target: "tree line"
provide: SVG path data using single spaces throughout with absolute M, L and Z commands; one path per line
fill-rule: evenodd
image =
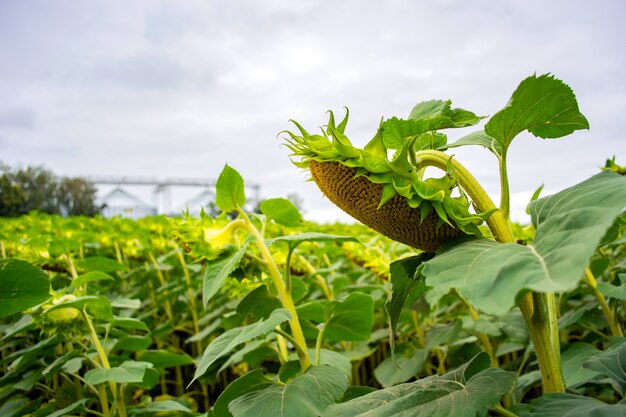
M 47 213 L 68 216 L 80 215 L 93 216 L 100 213 L 101 209 L 96 202 L 96 196 L 97 190 L 93 183 L 83 178 L 77 177 L 57 177 L 50 171 L 41 167 L 12 168 L 0 161 L 0 217 L 16 217 L 36 210 Z

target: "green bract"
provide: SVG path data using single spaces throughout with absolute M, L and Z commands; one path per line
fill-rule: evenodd
M 292 121 L 299 130 L 299 135 L 289 131 L 285 131 L 288 135 L 286 146 L 290 149 L 293 163 L 300 168 L 309 169 L 310 161 L 325 162 L 338 162 L 348 167 L 356 169 L 356 176 L 366 176 L 372 183 L 384 185 L 379 207 L 381 207 L 397 194 L 405 198 L 411 208 L 419 208 L 422 221 L 434 209 L 439 218 L 439 226 L 445 222 L 468 234 L 480 235 L 478 227 L 491 213 L 472 213 L 469 209 L 471 202 L 457 183 L 457 178 L 450 166 L 441 178 L 425 178 L 423 169 L 418 169 L 419 151 L 441 149 L 446 147 L 447 139 L 446 135 L 436 131 L 439 129 L 470 126 L 475 124 L 483 118 L 468 111 L 450 108 L 451 101 L 434 100 L 417 104 L 406 121 L 393 117 L 382 122 L 373 139 L 362 149 L 354 147 L 344 132 L 348 121 L 349 111 L 337 126 L 333 112 L 329 111 L 329 121 L 321 135 L 308 133 L 299 123 Z M 390 159 L 390 151 L 395 151 Z

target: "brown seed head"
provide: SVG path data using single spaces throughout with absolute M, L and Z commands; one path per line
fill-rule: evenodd
M 310 171 L 313 178 L 322 192 L 337 206 L 356 219 L 380 233 L 394 240 L 422 250 L 428 252 L 435 252 L 443 242 L 461 235 L 461 231 L 446 224 L 438 225 L 438 217 L 433 209 L 424 220 L 420 221 L 420 208 L 411 208 L 405 198 L 399 195 L 393 197 L 381 207 L 378 208 L 382 195 L 383 185 L 373 183 L 364 176 L 355 177 L 356 169 L 348 167 L 338 162 L 318 162 L 310 159 Z

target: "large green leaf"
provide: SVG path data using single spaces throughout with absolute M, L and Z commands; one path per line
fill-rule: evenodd
M 206 309 L 208 303 L 211 299 L 222 287 L 225 281 L 230 275 L 239 265 L 245 253 L 250 242 L 248 238 L 239 249 L 228 252 L 218 259 L 208 264 L 205 271 L 203 279 L 203 304 Z
M 43 270 L 24 261 L 12 259 L 0 265 L 0 318 L 12 314 L 17 313 L 37 305 L 45 301 L 49 298 L 50 283 L 47 275 Z
M 261 212 L 267 216 L 267 218 L 275 221 L 280 224 L 291 227 L 295 227 L 301 224 L 302 220 L 301 214 L 293 203 L 287 199 L 283 198 L 271 198 L 263 201 L 260 205 Z
M 564 380 L 567 388 L 585 382 L 586 382 L 596 377 L 599 373 L 593 370 L 583 367 L 583 364 L 599 352 L 593 345 L 586 343 L 579 342 L 573 344 L 565 351 L 561 354 L 561 366 Z
M 228 408 L 234 417 L 256 417 L 261 416 L 284 417 L 317 417 L 330 405 L 339 400 L 347 389 L 347 378 L 341 370 L 328 365 L 312 366 L 302 375 L 296 377 L 287 384 L 274 384 L 261 390 L 252 391 L 231 401 Z
M 227 385 L 227 386 L 217 399 L 212 409 L 215 416 L 226 417 L 231 417 L 232 415 L 228 409 L 230 402 L 248 393 L 261 390 L 275 384 L 271 380 L 266 377 L 261 369 L 256 369 L 244 375 Z
M 214 340 L 205 350 L 199 362 L 193 379 L 190 384 L 205 373 L 212 364 L 218 359 L 228 353 L 238 345 L 267 334 L 272 331 L 275 327 L 292 318 L 286 309 L 277 309 L 265 320 L 242 327 L 231 329 L 223 333 Z
M 450 416 L 461 417 L 474 417 L 478 414 L 483 416 L 488 408 L 498 404 L 502 396 L 512 388 L 515 378 L 514 373 L 498 369 L 486 369 L 469 376 L 476 368 L 472 364 L 442 376 L 435 376 L 377 391 L 338 405 L 331 406 L 322 416 L 327 417 L 356 417 L 360 416 L 375 417 L 406 417 L 410 416 L 431 417 L 446 417 Z M 481 358 L 481 367 L 485 364 Z
M 124 383 L 136 385 L 149 388 L 155 385 L 158 381 L 159 373 L 153 368 L 151 363 L 147 362 L 131 361 L 125 361 L 119 367 L 107 368 L 99 368 L 90 370 L 86 372 L 85 377 L 86 382 L 92 385 L 97 385 L 107 382 Z
M 236 308 L 237 313 L 244 316 L 249 314 L 256 319 L 263 319 L 269 317 L 272 311 L 282 306 L 280 300 L 275 296 L 270 294 L 266 285 L 260 285 L 260 286 L 249 292 L 238 304 Z
M 406 381 L 416 376 L 423 368 L 428 357 L 428 351 L 424 349 L 418 349 L 410 345 L 400 345 L 396 350 L 394 357 L 388 357 L 375 368 L 374 375 L 378 382 L 384 387 L 389 387 Z
M 216 204 L 222 211 L 227 212 L 233 211 L 244 206 L 246 201 L 244 181 L 240 174 L 236 170 L 229 166 L 225 165 L 216 183 Z
M 485 126 L 485 133 L 494 138 L 506 149 L 514 138 L 522 131 L 527 130 L 535 136 L 543 138 L 559 138 L 570 134 L 576 130 L 589 128 L 588 121 L 579 111 L 575 95 L 568 85 L 548 74 L 538 76 L 534 75 L 527 78 L 521 82 L 505 107 L 494 115 Z
M 622 397 L 626 391 L 626 339 L 620 337 L 616 343 L 603 352 L 598 353 L 587 361 L 583 366 L 589 370 L 594 371 L 603 375 L 607 376 L 620 394 Z
M 370 295 L 358 292 L 353 292 L 341 301 L 332 301 L 327 303 L 325 307 L 325 322 L 324 339 L 336 341 L 353 341 L 368 340 L 370 336 L 373 323 L 374 305 L 374 300 Z
M 626 417 L 626 404 L 607 404 L 594 398 L 568 394 L 546 394 L 527 405 L 520 406 L 516 414 L 520 417 L 587 417 L 591 416 L 596 417 Z
M 480 239 L 465 241 L 442 252 L 424 264 L 423 273 L 426 277 L 426 283 L 435 289 L 435 294 L 442 295 L 452 288 L 456 288 L 476 307 L 489 314 L 502 315 L 513 306 L 518 292 L 525 288 L 541 292 L 570 290 L 576 287 L 584 269 L 604 234 L 626 205 L 626 178 L 610 172 L 603 172 L 559 193 L 534 201 L 530 206 L 531 219 L 536 229 L 536 236 L 532 244 L 525 246 L 512 243 L 502 244 L 486 239 Z

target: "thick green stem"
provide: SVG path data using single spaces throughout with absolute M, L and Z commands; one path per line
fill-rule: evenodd
M 592 289 L 596 298 L 598 301 L 611 330 L 612 336 L 623 336 L 622 331 L 618 323 L 603 294 L 598 290 L 597 286 L 597 282 L 590 269 L 586 267 L 585 272 L 585 278 L 588 284 Z
M 543 382 L 544 393 L 556 393 L 566 391 L 560 368 L 560 350 L 556 325 L 556 313 L 553 296 L 551 301 L 550 296 L 543 294 L 529 294 L 522 298 L 518 305 L 527 324 L 538 360 Z M 478 211 L 487 212 L 495 210 L 487 221 L 490 230 L 496 240 L 502 243 L 514 243 L 515 239 L 509 227 L 507 218 L 502 211 L 497 209 L 490 197 L 474 177 L 466 170 L 464 166 L 450 156 L 442 152 L 431 150 L 425 150 L 416 153 L 417 168 L 421 169 L 431 165 L 447 172 L 449 166 L 451 166 L 461 186 L 472 200 Z M 509 194 L 507 180 L 507 188 L 503 190 L 503 193 Z M 503 168 L 506 172 L 506 164 Z
M 529 329 L 530 336 L 534 346 L 542 377 L 544 393 L 563 393 L 565 388 L 560 365 L 560 350 L 558 340 L 558 333 L 554 335 L 550 309 L 551 304 L 549 300 L 550 295 L 532 292 L 523 297 L 519 305 L 521 311 L 525 321 Z
M 419 169 L 429 166 L 433 166 L 447 172 L 449 164 L 451 165 L 459 181 L 459 184 L 471 199 L 479 212 L 486 212 L 493 211 L 492 215 L 487 219 L 487 223 L 496 240 L 503 243 L 514 241 L 506 218 L 501 211 L 497 209 L 495 205 L 484 189 L 480 184 L 462 164 L 443 152 L 431 150 L 424 150 L 416 153 L 416 160 L 419 165 L 415 167 Z
M 306 350 L 306 341 L 300 324 L 291 293 L 287 291 L 286 285 L 263 237 L 258 230 L 252 223 L 249 218 L 243 210 L 238 210 L 245 223 L 245 228 L 256 237 L 256 244 L 267 266 L 281 302 L 284 308 L 288 310 L 291 316 L 289 322 L 295 344 L 294 346 L 299 357 L 302 369 L 305 370 L 312 364 Z

